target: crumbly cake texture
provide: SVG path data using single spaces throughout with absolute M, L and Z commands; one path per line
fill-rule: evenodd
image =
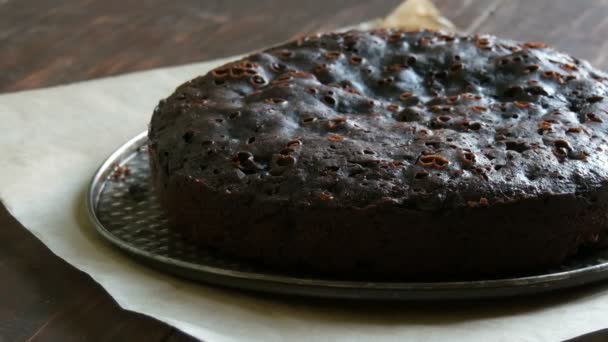
M 525 272 L 559 264 L 585 246 L 602 245 L 608 228 L 607 211 L 608 147 L 606 137 L 608 117 L 608 76 L 581 60 L 556 51 L 542 43 L 520 43 L 488 36 L 462 36 L 427 31 L 415 32 L 382 30 L 310 36 L 260 52 L 223 66 L 183 84 L 155 109 L 149 130 L 151 163 L 157 190 L 174 229 L 203 246 L 238 258 L 253 259 L 267 266 L 350 277 L 359 275 L 408 279 L 438 279 L 495 276 Z

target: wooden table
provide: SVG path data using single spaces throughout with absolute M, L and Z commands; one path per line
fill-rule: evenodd
M 160 0 L 0 0 L 0 93 L 49 86 L 138 70 L 185 63 L 241 53 L 286 40 L 302 33 L 336 28 L 384 15 L 401 0 L 346 0 L 340 1 L 310 0 L 234 0 L 218 1 L 183 0 L 175 2 Z M 153 319 L 120 309 L 110 296 L 89 277 L 55 256 L 1 207 L 0 216 L 0 342 L 25 340 L 94 341 L 188 341 L 190 337 Z M 438 7 L 464 32 L 485 32 L 527 41 L 544 41 L 606 69 L 608 62 L 608 0 L 435 0 Z M 581 341 L 608 341 L 608 331 L 601 331 L 577 339 Z

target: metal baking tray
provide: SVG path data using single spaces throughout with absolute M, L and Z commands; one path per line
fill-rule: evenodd
M 301 274 L 283 274 L 264 269 L 257 265 L 216 255 L 211 252 L 193 245 L 171 230 L 150 184 L 150 174 L 147 149 L 147 133 L 143 132 L 118 148 L 99 168 L 92 179 L 87 196 L 88 213 L 97 231 L 113 245 L 147 265 L 177 276 L 200 282 L 234 288 L 272 293 L 318 297 L 369 300 L 442 300 L 516 296 L 550 291 L 582 285 L 608 278 L 608 250 L 602 250 L 577 257 L 557 269 L 549 269 L 540 273 L 508 278 L 469 281 L 419 282 L 354 281 L 322 278 Z

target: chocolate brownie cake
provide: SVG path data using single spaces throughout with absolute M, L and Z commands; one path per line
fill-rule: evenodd
M 602 246 L 608 229 L 608 140 L 608 76 L 580 60 L 554 50 L 541 43 L 520 43 L 485 35 L 463 36 L 426 31 L 412 32 L 381 30 L 368 32 L 357 31 L 310 36 L 248 56 L 181 85 L 169 98 L 162 100 L 154 112 L 149 131 L 151 164 L 157 190 L 174 229 L 200 245 L 237 258 L 252 260 L 270 267 L 343 276 L 389 277 L 397 279 L 460 279 L 525 273 L 561 263 L 584 247 Z

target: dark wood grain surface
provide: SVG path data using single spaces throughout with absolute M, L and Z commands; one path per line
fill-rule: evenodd
M 363 0 L 326 1 L 318 0 L 220 0 L 212 1 L 190 0 L 173 1 L 155 0 L 0 0 L 0 92 L 16 91 L 61 84 L 132 71 L 179 64 L 241 53 L 283 41 L 303 33 L 334 28 L 352 24 L 388 13 L 400 0 L 367 1 Z M 0 341 L 189 341 L 190 337 L 156 320 L 120 309 L 108 294 L 89 277 L 58 258 L 17 222 L 0 205 Z M 531 41 L 545 41 L 578 57 L 587 59 L 600 68 L 608 67 L 608 0 L 435 0 L 438 6 L 463 32 L 487 32 L 509 38 Z M 608 341 L 608 331 L 599 331 L 580 337 L 578 341 Z

